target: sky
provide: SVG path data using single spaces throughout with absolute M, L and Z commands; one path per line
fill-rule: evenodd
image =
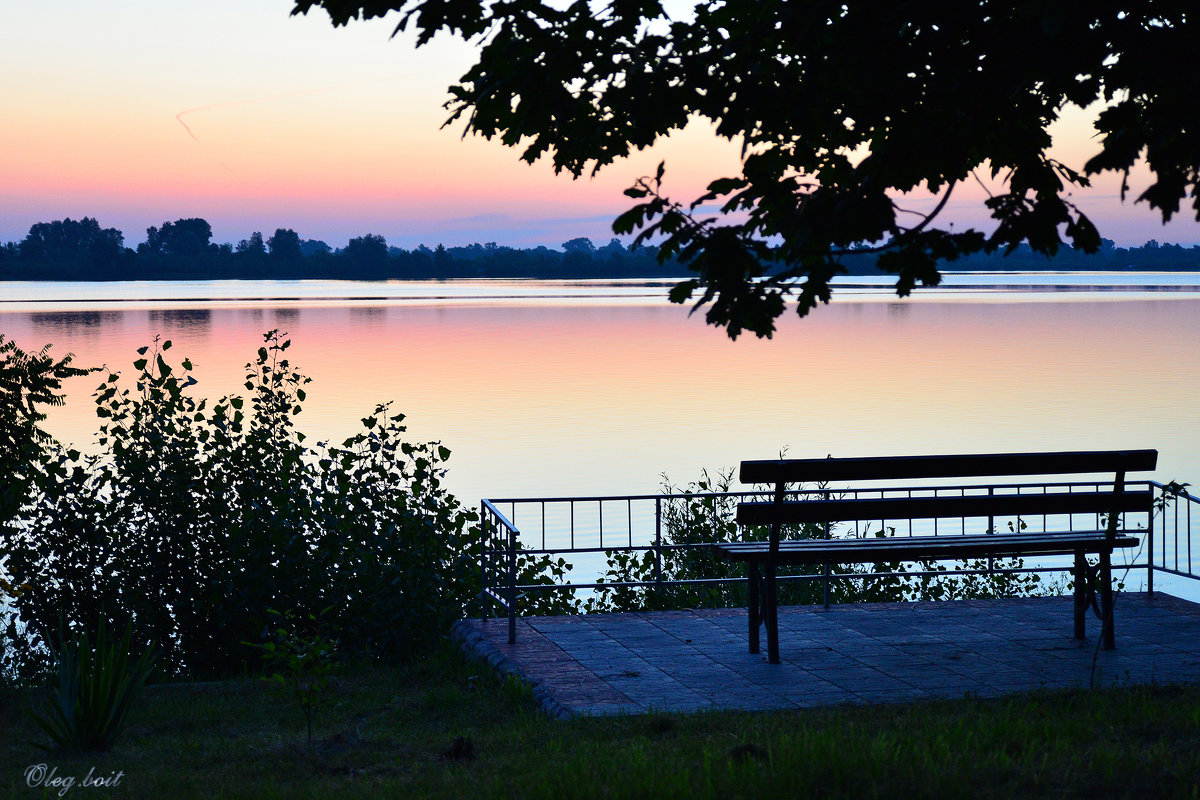
M 0 0 L 0 241 L 19 241 L 34 222 L 89 216 L 124 231 L 129 246 L 144 240 L 146 227 L 182 217 L 202 216 L 213 225 L 215 241 L 234 241 L 284 226 L 337 247 L 363 233 L 381 234 L 398 247 L 495 241 L 507 246 L 557 246 L 576 235 L 607 243 L 613 218 L 631 205 L 621 192 L 666 159 L 669 192 L 690 201 L 711 178 L 739 174 L 738 145 L 717 138 L 706 124 L 696 122 L 656 147 L 613 165 L 592 179 L 555 175 L 549 163 L 524 164 L 517 151 L 477 137 L 463 138 L 461 122 L 444 129 L 446 90 L 473 62 L 473 47 L 445 36 L 417 51 L 410 35 L 391 36 L 396 19 L 374 20 L 335 29 L 322 11 L 292 18 L 290 0 L 209 0 L 202 2 Z M 1200 224 L 1184 216 L 1166 226 L 1144 205 L 1120 204 L 1115 176 L 1074 197 L 1106 236 L 1123 246 L 1158 241 L 1200 244 Z M 1077 168 L 1094 152 L 1090 112 L 1073 109 L 1055 126 L 1055 155 Z M 981 188 L 963 185 L 944 213 L 957 226 L 985 222 Z M 913 197 L 911 208 L 932 202 Z

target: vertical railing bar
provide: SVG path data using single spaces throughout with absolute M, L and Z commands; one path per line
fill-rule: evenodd
M 627 498 L 627 518 L 629 547 L 633 548 L 632 535 L 632 520 L 631 499 Z
M 661 498 L 655 498 L 655 580 L 657 585 L 661 587 L 662 580 L 661 557 Z
M 1161 550 L 1160 557 L 1162 560 L 1163 569 L 1167 569 L 1167 518 L 1167 509 L 1163 508 L 1163 512 L 1164 510 L 1161 527 Z
M 603 531 L 603 500 L 598 500 L 598 515 L 599 537 L 599 547 L 604 548 Z
M 966 518 L 965 516 L 960 519 L 960 533 L 966 535 L 965 526 Z M 960 497 L 966 497 L 966 488 L 962 487 L 960 490 Z
M 542 549 L 546 549 L 546 532 L 545 511 L 546 503 L 544 499 L 541 502 L 541 533 Z
M 570 527 L 570 536 L 571 548 L 575 549 L 576 545 L 575 544 L 575 500 L 570 500 L 570 519 L 569 523 Z
M 1074 514 L 1070 514 L 1072 515 L 1068 515 L 1068 530 L 1074 531 Z M 1068 485 L 1068 494 L 1074 494 L 1074 485 Z
M 994 518 L 993 514 L 988 516 L 987 533 L 992 534 L 996 534 Z M 990 577 L 994 572 L 994 557 L 989 553 L 988 560 L 988 573 Z M 991 497 L 995 495 L 995 486 L 988 486 L 988 496 Z
M 1154 592 L 1154 546 L 1153 523 L 1154 515 L 1152 505 L 1148 515 L 1147 544 L 1148 542 L 1147 567 L 1147 593 L 1152 596 Z
M 490 597 L 488 593 L 487 557 L 490 546 L 488 531 L 489 527 L 490 513 L 482 500 L 480 506 L 480 519 L 482 538 L 482 544 L 480 552 L 480 569 L 481 591 L 480 601 L 481 607 L 481 618 L 486 620 L 489 616 Z
M 517 595 L 516 591 L 517 569 L 517 529 L 513 526 L 509 531 L 509 573 L 508 610 L 509 614 L 508 627 L 508 644 L 516 644 L 516 617 Z
M 1048 522 L 1048 515 L 1043 513 L 1043 519 L 1042 532 L 1045 532 L 1047 530 Z M 1043 495 L 1049 495 L 1048 486 L 1043 485 Z
M 827 561 L 823 566 L 822 592 L 823 596 L 823 606 L 828 610 L 830 603 L 830 595 L 829 597 L 831 566 Z M 831 524 L 827 519 L 824 523 L 824 536 L 826 540 L 831 539 Z M 830 500 L 830 493 L 826 491 L 822 493 L 822 499 L 826 501 Z M 857 534 L 857 521 L 856 523 L 856 536 Z
M 1193 575 L 1192 547 L 1192 543 L 1190 519 L 1190 503 L 1185 518 L 1188 524 L 1187 529 L 1187 537 L 1186 535 L 1188 558 L 1188 573 Z M 1177 502 L 1175 506 L 1179 506 Z

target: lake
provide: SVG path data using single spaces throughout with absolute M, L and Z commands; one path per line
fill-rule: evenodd
M 881 278 L 845 278 L 834 303 L 801 320 L 787 315 L 773 341 L 744 337 L 735 342 L 664 299 L 669 281 L 484 281 L 422 282 L 256 281 L 87 284 L 0 283 L 0 331 L 29 349 L 53 342 L 53 353 L 75 352 L 77 363 L 130 371 L 136 348 L 160 335 L 174 342 L 173 356 L 194 361 L 198 393 L 212 397 L 242 391 L 243 369 L 272 327 L 290 333 L 292 362 L 313 379 L 298 426 L 312 438 L 342 440 L 379 401 L 393 400 L 417 439 L 438 439 L 453 450 L 448 485 L 468 504 L 482 497 L 649 493 L 659 490 L 664 472 L 677 485 L 748 458 L 877 455 L 924 453 L 1154 447 L 1161 451 L 1158 479 L 1200 482 L 1200 348 L 1200 274 L 1196 273 L 948 274 L 945 286 L 899 302 Z M 52 411 L 46 427 L 62 440 L 89 449 L 97 426 L 90 395 L 100 380 L 92 376 L 68 384 L 68 404 Z

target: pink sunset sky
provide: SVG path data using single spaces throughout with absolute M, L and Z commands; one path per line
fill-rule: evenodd
M 557 245 L 578 235 L 607 242 L 612 218 L 631 203 L 621 192 L 665 158 L 670 192 L 689 201 L 713 178 L 738 174 L 738 144 L 717 139 L 704 124 L 695 123 L 655 148 L 608 168 L 592 180 L 555 176 L 549 164 L 526 165 L 514 150 L 477 138 L 461 139 L 461 123 L 444 130 L 446 88 L 472 64 L 473 49 L 460 41 L 443 37 L 418 52 L 407 34 L 390 39 L 394 18 L 334 29 L 323 12 L 292 18 L 290 0 L 212 0 L 202 3 L 150 2 L 84 3 L 73 0 L 7 1 L 0 8 L 0 105 L 0 242 L 21 240 L 34 222 L 87 215 L 123 231 L 130 246 L 144 240 L 146 226 L 195 215 L 211 221 L 216 241 L 237 241 L 254 231 L 288 227 L 337 247 L 369 231 L 400 247 L 494 241 L 513 246 Z M 1200 242 L 1200 225 L 1186 215 L 1166 226 L 1147 207 L 1117 200 L 1119 180 L 1113 176 L 1076 198 L 1106 236 L 1125 246 L 1152 239 L 1189 244 Z M 1069 108 L 1055 128 L 1056 157 L 1077 168 L 1095 151 L 1091 127 L 1095 112 Z M 957 224 L 983 223 L 982 188 L 962 186 L 945 214 Z

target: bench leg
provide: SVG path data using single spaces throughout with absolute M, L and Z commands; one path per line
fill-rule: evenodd
M 1100 554 L 1101 593 L 1102 627 L 1103 647 L 1107 650 L 1115 650 L 1115 638 L 1113 614 L 1113 598 L 1111 580 L 1111 553 L 1103 550 Z
M 1088 572 L 1086 558 L 1083 551 L 1076 551 L 1074 566 L 1074 638 L 1082 641 L 1085 637 L 1085 621 L 1088 602 L 1087 597 L 1087 590 Z
M 765 567 L 764 593 L 765 597 L 764 620 L 767 630 L 768 664 L 780 664 L 777 619 L 776 566 L 772 563 L 767 563 Z
M 761 574 L 757 562 L 748 561 L 748 573 L 749 583 L 748 587 L 749 645 L 749 653 L 754 654 L 760 653 L 759 627 L 762 623 L 761 616 L 761 601 L 760 592 Z

